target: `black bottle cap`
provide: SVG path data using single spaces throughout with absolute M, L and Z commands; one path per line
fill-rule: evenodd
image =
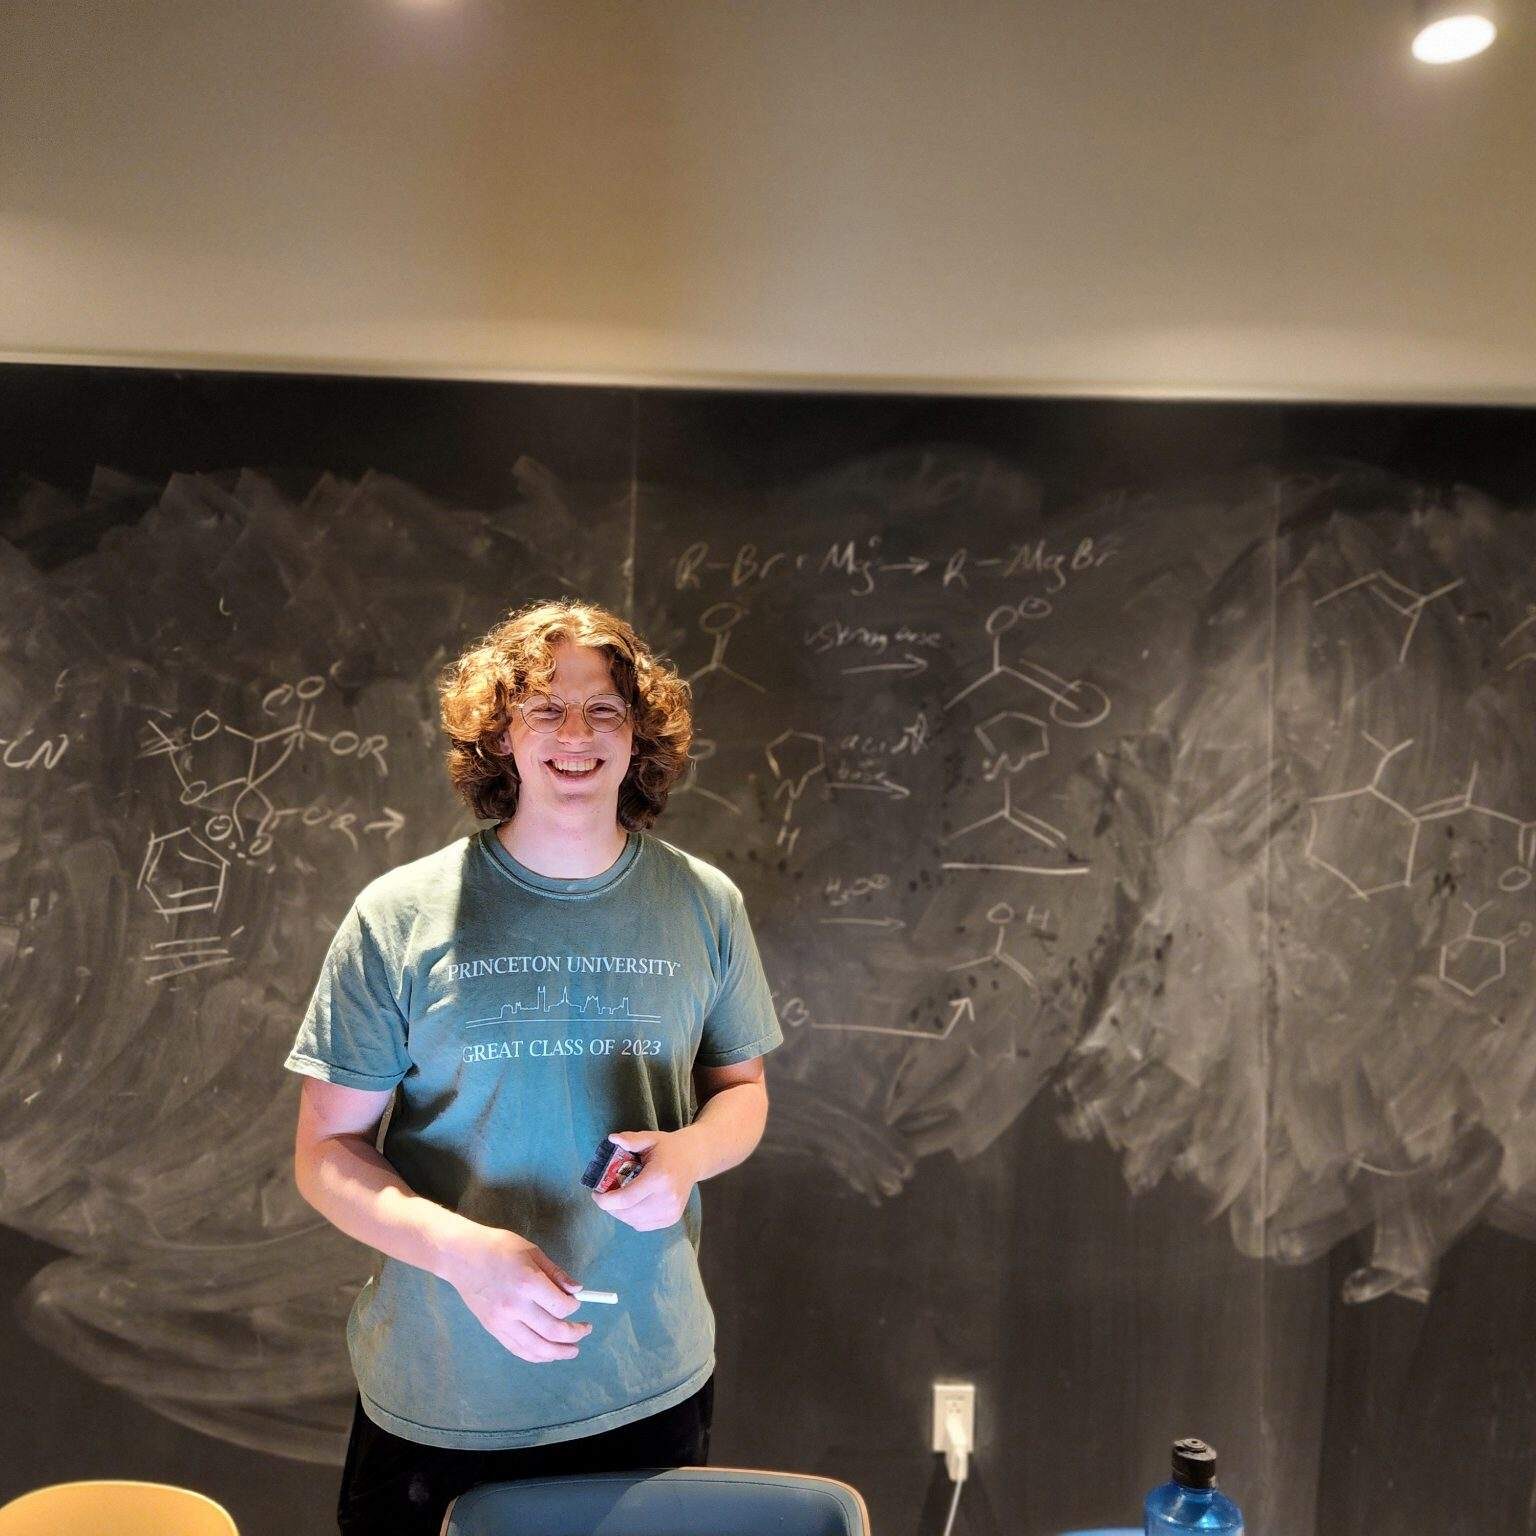
M 1185 1438 L 1174 1442 L 1172 1449 L 1172 1471 L 1174 1480 L 1183 1485 L 1194 1488 L 1210 1488 L 1216 1484 L 1216 1451 L 1210 1446 L 1197 1438 Z

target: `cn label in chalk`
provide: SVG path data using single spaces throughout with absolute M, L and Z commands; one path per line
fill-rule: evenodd
M 606 1135 L 600 1142 L 594 1155 L 581 1177 L 581 1183 L 599 1193 L 603 1193 L 622 1188 L 642 1170 L 643 1162 L 638 1155 L 618 1146 Z

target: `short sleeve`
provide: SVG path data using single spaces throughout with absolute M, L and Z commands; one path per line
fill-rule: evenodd
M 721 984 L 705 1022 L 695 1065 L 705 1067 L 730 1065 L 762 1055 L 782 1043 L 783 1036 L 744 903 L 738 891 L 732 890 L 728 910 L 728 928 L 725 938 L 725 966 Z
M 393 1089 L 410 1068 L 406 1021 L 391 986 L 387 968 L 373 936 L 354 902 L 333 938 L 293 1046 L 284 1064 L 290 1070 L 348 1087 L 374 1091 Z

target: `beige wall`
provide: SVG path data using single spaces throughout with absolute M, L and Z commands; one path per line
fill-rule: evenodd
M 652 382 L 797 382 L 1401 399 L 1536 400 L 1536 9 L 1514 0 L 1520 22 L 1483 59 L 1436 73 L 1414 63 L 1405 47 L 1412 0 L 648 0 L 417 0 L 56 0 L 0 6 L 0 354 Z

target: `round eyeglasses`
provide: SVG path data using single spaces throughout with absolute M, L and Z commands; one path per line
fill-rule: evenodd
M 530 730 L 541 733 L 555 732 L 563 725 L 569 706 L 565 702 L 547 695 L 535 695 L 521 702 L 518 709 Z M 581 706 L 583 717 L 590 728 L 599 732 L 611 732 L 622 727 L 629 715 L 629 707 L 623 699 L 615 695 L 601 695 L 590 698 Z

